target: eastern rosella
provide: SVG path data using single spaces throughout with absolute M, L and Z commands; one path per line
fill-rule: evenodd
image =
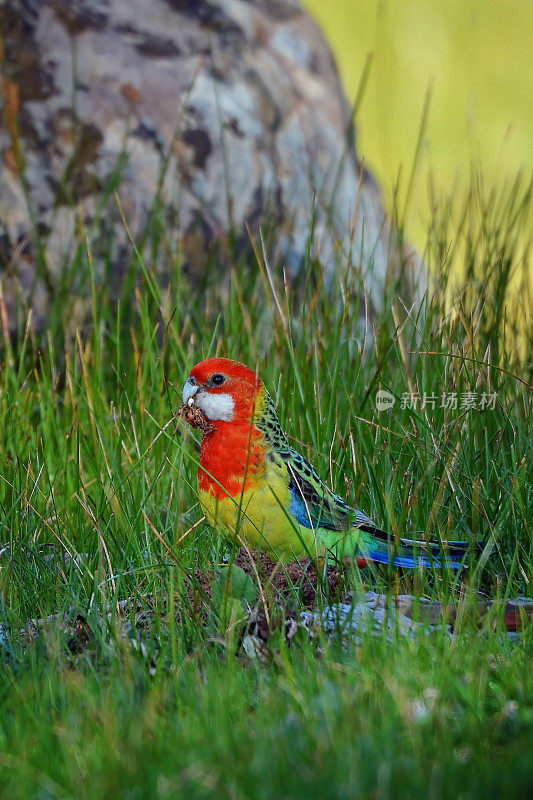
M 198 476 L 200 501 L 208 520 L 214 525 L 220 524 L 232 539 L 263 550 L 278 559 L 288 561 L 304 556 L 323 557 L 324 551 L 360 557 L 360 562 L 368 560 L 410 568 L 443 564 L 454 569 L 459 568 L 468 546 L 465 542 L 444 543 L 445 554 L 438 543 L 395 538 L 377 528 L 366 514 L 351 507 L 325 485 L 312 465 L 291 446 L 280 424 L 273 401 L 257 374 L 244 365 L 225 358 L 210 358 L 198 364 L 192 369 L 183 389 L 183 400 L 188 422 L 203 430 Z

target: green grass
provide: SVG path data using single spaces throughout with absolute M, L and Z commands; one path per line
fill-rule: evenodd
M 372 316 L 373 335 L 362 339 L 359 313 L 362 281 L 355 267 L 341 264 L 330 294 L 323 288 L 319 264 L 309 262 L 297 285 L 287 290 L 276 278 L 273 292 L 260 257 L 236 255 L 230 281 L 222 280 L 214 258 L 207 266 L 204 285 L 192 289 L 181 274 L 179 257 L 156 226 L 132 259 L 124 295 L 117 310 L 92 274 L 106 274 L 111 264 L 99 250 L 98 225 L 87 232 L 90 248 L 80 247 L 68 268 L 92 289 L 92 324 L 81 336 L 64 324 L 67 284 L 58 293 L 47 336 L 36 337 L 23 321 L 15 344 L 4 333 L 0 370 L 0 653 L 0 794 L 14 798 L 170 798 L 185 794 L 196 797 L 442 797 L 525 796 L 532 787 L 533 693 L 531 627 L 517 644 L 508 640 L 498 617 L 480 629 L 466 620 L 452 642 L 443 629 L 413 639 L 364 636 L 358 645 L 348 637 L 307 641 L 300 633 L 290 645 L 273 634 L 270 664 L 251 662 L 239 649 L 242 609 L 221 591 L 208 598 L 201 575 L 214 577 L 229 547 L 201 518 L 196 492 L 197 451 L 193 434 L 173 418 L 188 371 L 198 361 L 217 352 L 256 366 L 276 401 L 286 431 L 332 487 L 390 531 L 483 541 L 484 549 L 462 576 L 382 573 L 376 581 L 383 592 L 412 591 L 446 602 L 481 589 L 494 597 L 533 596 L 531 405 L 533 330 L 530 289 L 525 281 L 518 296 L 509 290 L 515 272 L 528 256 L 523 234 L 531 217 L 530 188 L 516 183 L 494 197 L 476 182 L 460 203 L 436 199 L 426 255 L 436 282 L 421 311 L 410 311 L 391 282 L 382 314 Z M 156 614 L 151 625 L 123 637 L 117 600 L 151 595 Z M 442 392 L 496 392 L 496 406 L 483 411 L 440 408 Z M 84 615 L 95 634 L 89 649 L 73 656 L 61 619 Z M 161 295 L 150 269 L 154 251 L 167 252 L 171 282 L 168 294 Z M 20 635 L 28 620 L 58 614 L 34 645 Z M 414 391 L 438 396 L 435 408 L 401 408 L 401 396 Z M 377 413 L 374 394 L 381 387 L 398 398 L 393 411 Z M 286 611 L 301 607 L 293 592 Z M 323 585 L 316 605 L 329 601 Z M 451 285 L 459 264 L 465 277 Z M 285 612 L 273 604 L 274 619 Z

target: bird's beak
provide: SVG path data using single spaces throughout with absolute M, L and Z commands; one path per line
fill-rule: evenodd
M 184 405 L 192 406 L 194 403 L 193 399 L 199 388 L 198 384 L 194 378 L 189 378 L 184 385 L 182 395 Z

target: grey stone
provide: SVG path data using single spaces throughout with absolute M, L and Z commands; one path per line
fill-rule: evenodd
M 42 300 L 34 310 L 35 325 L 45 324 L 47 301 L 57 289 L 63 272 L 87 233 L 93 245 L 96 280 L 104 281 L 103 242 L 112 241 L 113 279 L 110 291 L 118 294 L 126 261 L 133 253 L 112 193 L 105 191 L 119 173 L 117 189 L 132 236 L 141 237 L 149 224 L 156 197 L 160 192 L 160 221 L 194 281 L 206 268 L 206 255 L 215 244 L 224 250 L 231 229 L 241 247 L 249 245 L 246 223 L 255 237 L 268 220 L 275 222 L 276 241 L 274 267 L 284 264 L 292 275 L 300 269 L 307 250 L 313 205 L 316 213 L 312 246 L 330 280 L 336 263 L 362 271 L 372 310 L 380 308 L 388 269 L 402 272 L 406 297 L 413 295 L 409 282 L 421 264 L 396 243 L 375 182 L 356 156 L 350 107 L 343 93 L 332 54 L 318 26 L 295 0 L 0 0 L 0 65 L 2 81 L 2 113 L 0 127 L 0 275 L 9 273 L 4 281 L 9 315 L 15 285 L 29 304 Z M 152 265 L 163 283 L 168 279 L 168 257 L 154 252 Z M 75 275 L 73 293 L 90 290 L 86 275 Z

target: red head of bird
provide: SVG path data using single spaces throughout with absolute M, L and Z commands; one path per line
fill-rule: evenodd
M 191 371 L 183 390 L 183 400 L 186 405 L 193 405 L 201 410 L 207 418 L 215 424 L 220 422 L 249 425 L 252 420 L 257 399 L 263 391 L 262 382 L 253 370 L 242 364 L 225 358 L 211 358 L 197 364 Z
M 264 434 L 255 427 L 254 420 L 265 404 L 266 393 L 263 384 L 254 371 L 244 365 L 226 358 L 210 358 L 198 364 L 192 369 L 183 389 L 183 403 L 201 411 L 210 422 L 208 431 L 204 433 L 201 451 L 199 478 L 200 489 L 220 498 L 240 492 L 244 485 L 248 486 L 255 481 L 264 470 L 265 453 Z

